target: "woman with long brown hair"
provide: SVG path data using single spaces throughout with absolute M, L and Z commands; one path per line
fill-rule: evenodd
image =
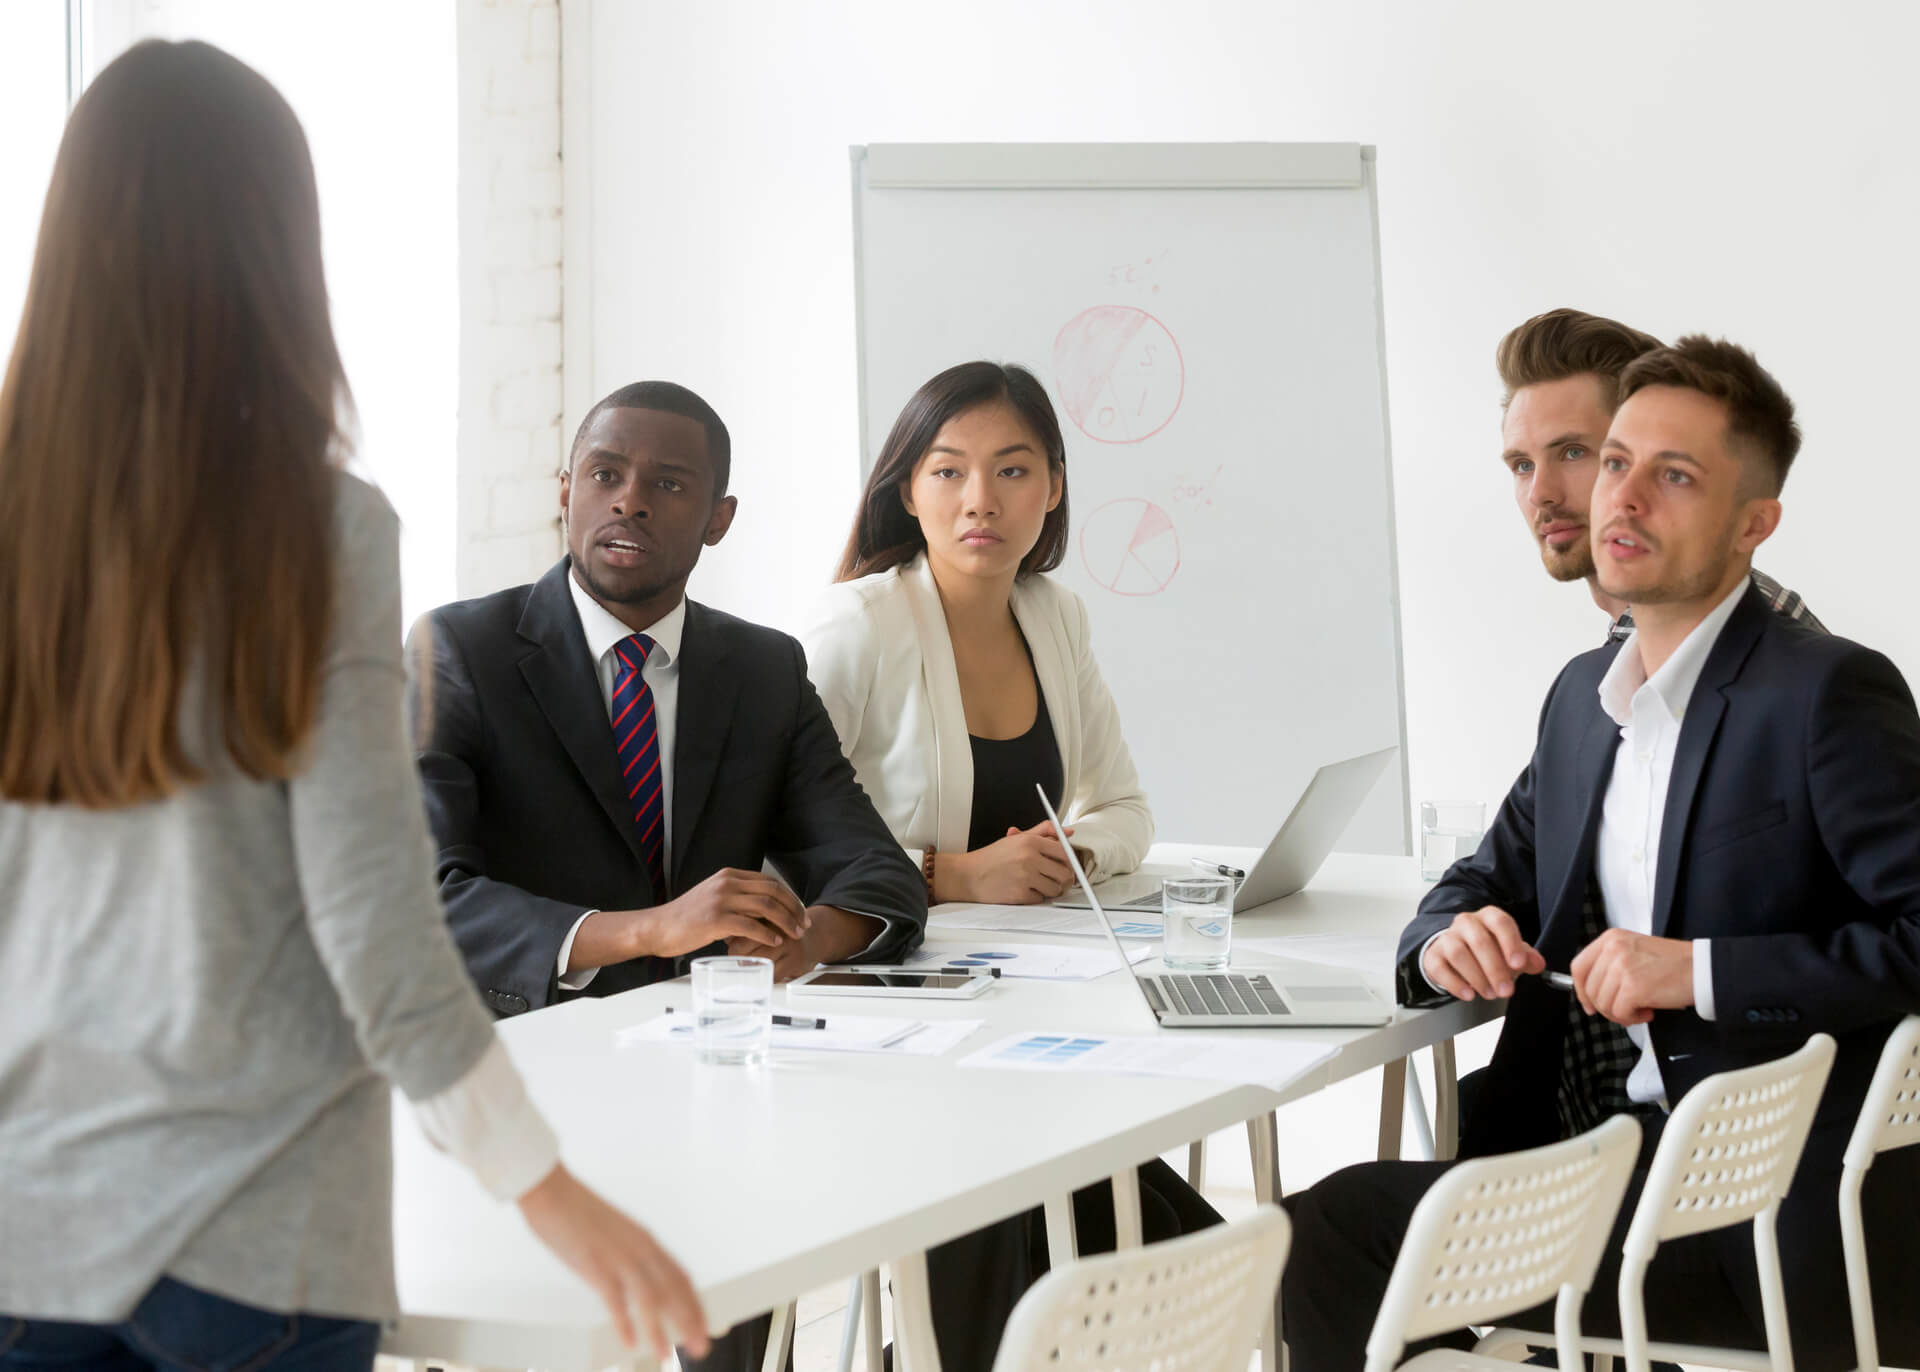
M 295 115 L 261 76 L 205 44 L 143 43 L 107 67 L 74 109 L 53 173 L 25 306 L 0 400 L 0 1365 L 366 1367 L 394 1303 L 390 1208 L 390 1082 L 412 1099 L 424 1127 L 601 1292 L 629 1343 L 637 1320 L 664 1356 L 666 1326 L 702 1349 L 705 1325 L 687 1278 L 648 1235 L 569 1175 L 475 995 L 442 921 L 404 718 L 396 520 L 382 496 L 341 471 L 348 395 L 329 320 L 313 169 Z
M 922 385 L 898 416 L 869 477 L 837 578 L 805 639 L 809 669 L 858 777 L 896 839 L 921 866 L 931 902 L 1035 903 L 1058 895 L 1072 879 L 1064 850 L 1046 822 L 1036 783 L 1068 821 L 1068 836 L 1094 880 L 1137 868 L 1151 841 L 1154 824 L 1091 645 L 1088 615 L 1078 596 L 1049 577 L 1067 551 L 1068 507 L 1064 442 L 1055 412 L 1040 382 L 1023 367 L 978 361 L 949 368 Z M 981 1230 L 928 1251 L 934 1329 L 945 1372 L 987 1372 L 1014 1302 L 1047 1263 L 1038 1211 Z M 1148 1240 L 1170 1238 L 1220 1221 L 1209 1205 L 1164 1162 L 1140 1168 L 1143 1225 Z M 1111 1191 L 1104 1183 L 1075 1193 L 1074 1209 L 1083 1252 L 1105 1251 L 1116 1241 Z

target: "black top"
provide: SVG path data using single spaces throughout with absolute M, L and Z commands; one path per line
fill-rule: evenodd
M 1037 706 L 1035 722 L 1026 733 L 1013 739 L 993 740 L 970 735 L 974 777 L 968 851 L 976 850 L 1004 838 L 1010 827 L 1027 829 L 1045 821 L 1045 812 L 1034 789 L 1039 782 L 1057 811 L 1064 791 L 1064 771 L 1044 695 L 1035 676 Z

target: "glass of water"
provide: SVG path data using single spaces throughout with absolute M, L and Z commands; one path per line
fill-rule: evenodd
M 696 1053 L 702 1062 L 734 1065 L 755 1064 L 766 1059 L 770 1037 L 773 972 L 771 960 L 757 957 L 715 956 L 695 959 L 691 965 Z
M 1235 882 L 1225 876 L 1208 875 L 1168 879 L 1163 882 L 1163 961 L 1167 968 L 1178 971 L 1220 971 L 1229 967 Z
M 1484 834 L 1484 804 L 1477 802 L 1423 802 L 1420 807 L 1421 819 L 1421 875 L 1424 880 L 1438 880 L 1454 862 L 1476 851 Z

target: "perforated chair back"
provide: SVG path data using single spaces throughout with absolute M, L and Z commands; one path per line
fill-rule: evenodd
M 993 1372 L 1246 1372 L 1257 1338 L 1272 1307 L 1290 1239 L 1288 1217 L 1274 1205 L 1263 1205 L 1246 1219 L 1159 1244 L 1080 1260 L 1046 1275 L 1019 1301 L 1002 1338 Z
M 1386 1372 L 1398 1362 L 1408 1341 L 1501 1319 L 1557 1297 L 1556 1326 L 1563 1338 L 1577 1342 L 1579 1303 L 1592 1281 L 1639 1153 L 1640 1127 L 1631 1117 L 1619 1116 L 1573 1139 L 1550 1146 L 1462 1163 L 1441 1176 L 1416 1208 L 1367 1345 L 1367 1372 Z
M 1847 1149 L 1839 1191 L 1840 1216 L 1858 1366 L 1864 1372 L 1878 1368 L 1878 1349 L 1861 1207 L 1861 1192 L 1866 1173 L 1879 1153 L 1920 1143 L 1920 1016 L 1909 1016 L 1898 1026 L 1887 1041 Z
M 1770 1360 L 1778 1372 L 1790 1372 L 1791 1352 L 1773 1221 L 1800 1159 L 1834 1057 L 1835 1041 L 1827 1034 L 1816 1034 L 1798 1051 L 1777 1061 L 1706 1077 L 1680 1101 L 1665 1127 L 1624 1244 L 1619 1298 L 1628 1372 L 1646 1372 L 1648 1361 L 1643 1295 L 1645 1271 L 1659 1242 L 1752 1221 Z

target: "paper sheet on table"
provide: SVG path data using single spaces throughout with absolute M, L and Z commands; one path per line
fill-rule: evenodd
M 1350 968 L 1370 974 L 1390 975 L 1397 957 L 1398 935 L 1360 935 L 1316 934 L 1287 937 L 1234 937 L 1233 952 L 1250 951 L 1288 959 Z
M 1090 910 L 1063 909 L 1047 906 L 954 905 L 930 917 L 930 929 L 1010 931 L 1102 937 L 1097 920 Z M 1123 939 L 1159 939 L 1163 933 L 1163 922 L 1159 913 L 1126 911 L 1107 911 L 1116 933 Z
M 1072 1031 L 1039 1031 L 1005 1037 L 959 1060 L 958 1066 L 1005 1070 L 1163 1076 L 1284 1088 L 1321 1064 L 1337 1050 L 1334 1044 L 1299 1038 L 1291 1031 L 1257 1039 L 1211 1040 L 1178 1035 L 1118 1036 L 1076 1033 Z
M 911 955 L 903 965 L 972 968 L 998 968 L 1003 978 L 1041 979 L 1074 981 L 1091 980 L 1120 970 L 1114 962 L 1111 948 L 1105 944 L 1076 947 L 1042 944 L 995 944 L 989 939 L 975 943 L 923 948 Z M 1153 954 L 1150 945 L 1125 949 L 1130 961 L 1138 963 Z
M 771 1048 L 778 1050 L 896 1053 L 920 1056 L 939 1056 L 961 1043 L 985 1022 L 980 1020 L 923 1021 L 832 1012 L 821 1015 L 828 1022 L 824 1029 L 803 1029 L 774 1025 L 771 1030 Z M 670 1011 L 640 1024 L 620 1029 L 615 1035 L 616 1048 L 644 1042 L 692 1043 L 692 1015 Z

